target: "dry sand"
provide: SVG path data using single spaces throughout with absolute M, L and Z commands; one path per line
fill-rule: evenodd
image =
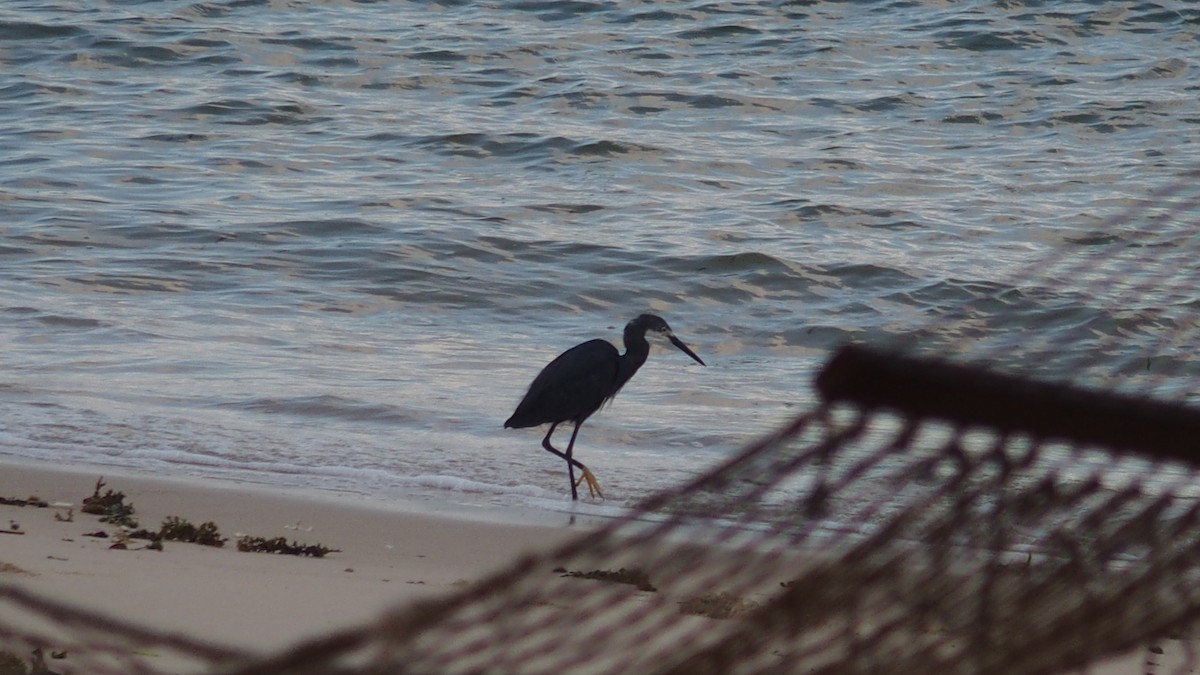
M 0 463 L 0 498 L 24 498 L 34 495 L 49 502 L 69 502 L 75 506 L 73 523 L 55 519 L 66 509 L 0 506 L 0 531 L 17 526 L 22 534 L 0 534 L 0 583 L 157 630 L 177 633 L 190 639 L 257 654 L 272 653 L 310 638 L 368 623 L 385 611 L 421 598 L 453 591 L 509 564 L 522 554 L 550 549 L 587 532 L 595 524 L 569 525 L 567 515 L 547 515 L 543 525 L 421 512 L 418 505 L 389 505 L 356 496 L 240 486 L 212 480 L 177 480 L 130 475 L 87 468 L 64 469 Z M 230 540 L 223 549 L 168 541 L 162 551 L 140 550 L 147 542 L 132 540 L 129 550 L 111 550 L 112 540 L 86 536 L 100 529 L 113 533 L 118 529 L 78 510 L 102 472 L 108 488 L 126 493 L 143 528 L 156 530 L 166 516 L 180 516 L 195 524 L 213 520 Z M 1174 639 L 1158 643 L 1165 653 L 1151 654 L 1141 648 L 1084 671 L 1101 675 L 1130 675 L 1148 672 L 1198 672 L 1200 664 L 1190 662 L 1194 647 Z M 234 542 L 238 533 L 287 539 L 341 550 L 321 559 L 238 552 Z M 14 620 L 0 602 L 0 632 Z
M 34 495 L 46 501 L 74 503 L 74 522 L 55 520 L 62 509 L 0 506 L 0 530 L 16 524 L 24 534 L 0 534 L 0 583 L 10 583 L 57 600 L 204 641 L 263 653 L 330 631 L 370 621 L 386 609 L 418 598 L 446 592 L 475 580 L 524 553 L 553 546 L 584 531 L 581 526 L 553 525 L 519 524 L 425 514 L 366 500 L 357 496 L 247 488 L 209 480 L 188 481 L 141 477 L 94 469 L 72 470 L 0 464 L 0 498 L 25 498 Z M 112 541 L 85 535 L 100 529 L 114 534 L 118 528 L 78 511 L 83 497 L 89 496 L 102 472 L 108 489 L 124 492 L 143 528 L 157 530 L 166 516 L 180 516 L 197 525 L 212 520 L 230 540 L 223 548 L 167 541 L 162 551 L 138 550 L 148 542 L 133 539 L 128 550 L 110 550 Z M 235 545 L 236 533 L 272 538 L 279 537 L 341 550 L 322 558 L 238 552 Z

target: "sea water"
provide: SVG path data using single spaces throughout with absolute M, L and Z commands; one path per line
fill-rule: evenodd
M 1120 376 L 1148 357 L 1159 310 L 1196 301 L 1186 288 L 1165 301 L 1148 290 L 1137 308 L 1111 286 L 1136 273 L 1168 278 L 1177 262 L 1116 267 L 1068 294 L 1075 275 L 1025 285 L 1043 260 L 1108 259 L 1147 231 L 1175 233 L 1151 260 L 1181 260 L 1197 215 L 1186 207 L 1156 221 L 1154 196 L 1187 185 L 1200 160 L 1200 8 L 1188 2 L 747 3 L 138 1 L 14 0 L 0 9 L 0 458 L 356 492 L 372 498 L 560 509 L 569 505 L 565 466 L 539 447 L 543 431 L 501 429 L 539 368 L 575 343 L 598 337 L 619 343 L 623 324 L 641 312 L 658 313 L 709 365 L 703 368 L 669 346 L 655 346 L 648 362 L 614 402 L 586 423 L 576 447 L 616 508 L 692 479 L 813 404 L 812 377 L 834 348 L 848 341 L 907 343 L 946 353 L 968 352 L 977 340 L 1007 340 L 1006 359 L 1049 376 Z M 1021 356 L 1020 344 L 1039 335 L 1048 353 L 1074 355 L 1070 363 Z M 1171 366 L 1197 372 L 1190 351 L 1181 350 Z

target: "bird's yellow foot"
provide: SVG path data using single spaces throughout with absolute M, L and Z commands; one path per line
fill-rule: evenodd
M 582 468 L 582 474 L 576 482 L 577 488 L 582 482 L 586 481 L 590 496 L 593 498 L 599 496 L 602 500 L 604 497 L 597 480 L 592 472 L 586 468 Z

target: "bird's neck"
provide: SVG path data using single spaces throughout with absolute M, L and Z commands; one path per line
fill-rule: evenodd
M 618 389 L 628 381 L 646 361 L 649 353 L 649 344 L 643 335 L 626 335 L 624 340 L 626 349 L 625 353 L 620 357 L 618 377 Z

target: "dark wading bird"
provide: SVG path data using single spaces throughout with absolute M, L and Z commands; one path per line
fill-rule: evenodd
M 514 413 L 504 424 L 504 428 L 527 428 L 549 423 L 550 427 L 542 443 L 543 448 L 567 461 L 573 501 L 578 499 L 577 489 L 578 483 L 586 480 L 590 495 L 603 497 L 595 477 L 587 467 L 573 457 L 573 448 L 580 426 L 606 402 L 613 398 L 646 361 L 649 351 L 646 333 L 650 331 L 663 335 L 676 347 L 702 365 L 706 365 L 693 351 L 674 335 L 665 320 L 655 315 L 643 314 L 629 322 L 624 329 L 625 354 L 619 354 L 616 348 L 606 340 L 596 339 L 577 345 L 558 356 L 537 375 Z M 565 453 L 551 445 L 551 437 L 560 423 L 574 422 L 574 428 Z M 579 468 L 582 474 L 578 482 L 573 471 Z

